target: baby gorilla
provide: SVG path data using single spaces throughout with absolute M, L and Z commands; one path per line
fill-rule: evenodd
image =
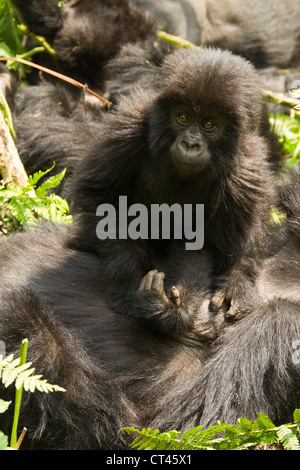
M 229 52 L 208 48 L 201 51 L 179 50 L 167 57 L 158 72 L 157 82 L 145 90 L 136 90 L 131 95 L 120 100 L 118 108 L 108 114 L 103 125 L 101 136 L 77 169 L 69 195 L 74 222 L 70 245 L 80 250 L 96 253 L 106 264 L 108 275 L 112 281 L 111 304 L 117 312 L 160 322 L 161 329 L 184 330 L 191 322 L 191 315 L 185 293 L 176 288 L 168 298 L 164 292 L 162 275 L 152 283 L 152 273 L 137 292 L 142 279 L 152 270 L 164 271 L 164 260 L 181 251 L 181 257 L 191 257 L 186 248 L 187 236 L 176 237 L 177 220 L 170 217 L 170 233 L 168 239 L 163 237 L 164 226 L 154 236 L 143 226 L 133 238 L 118 228 L 124 218 L 123 212 L 115 211 L 112 228 L 108 219 L 96 215 L 97 208 L 118 208 L 119 196 L 126 196 L 129 208 L 126 230 L 132 222 L 131 216 L 137 215 L 137 204 L 147 208 L 147 227 L 153 228 L 154 222 L 150 214 L 154 205 L 166 204 L 169 208 L 176 204 L 183 212 L 188 204 L 192 209 L 194 227 L 197 205 L 204 204 L 204 248 L 212 255 L 217 292 L 213 298 L 212 307 L 218 310 L 225 303 L 228 317 L 236 317 L 252 308 L 255 297 L 254 281 L 263 253 L 269 226 L 270 205 L 274 203 L 274 189 L 273 174 L 269 165 L 267 147 L 260 131 L 262 123 L 262 101 L 260 88 L 254 68 L 245 60 Z M 194 285 L 194 280 L 186 278 L 185 285 Z M 99 240 L 99 223 L 104 231 Z

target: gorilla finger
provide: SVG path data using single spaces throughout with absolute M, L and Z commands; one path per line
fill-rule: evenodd
M 142 280 L 138 289 L 137 292 L 142 292 L 147 290 L 151 290 L 152 286 L 153 278 L 154 276 L 157 272 L 157 270 L 152 270 L 147 273 Z
M 229 320 L 230 321 L 236 321 L 240 319 L 246 315 L 246 314 L 250 312 L 248 310 L 245 306 L 244 309 L 241 305 L 233 303 L 230 308 L 229 308 L 225 314 L 225 319 Z
M 180 299 L 180 295 L 176 287 L 174 286 L 172 286 L 171 291 L 171 299 L 172 303 L 179 307 L 181 303 Z
M 224 291 L 217 291 L 211 298 L 210 304 L 210 308 L 213 312 L 217 312 L 220 309 L 223 304 L 225 299 L 225 295 Z
M 164 283 L 165 273 L 163 272 L 158 272 L 154 275 L 152 285 L 152 290 L 159 292 L 164 291 Z

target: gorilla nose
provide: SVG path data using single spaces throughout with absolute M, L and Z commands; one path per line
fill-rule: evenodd
M 199 152 L 201 147 L 199 143 L 200 142 L 194 141 L 196 140 L 183 139 L 181 143 L 182 144 L 182 148 L 187 152 L 191 152 L 195 153 Z

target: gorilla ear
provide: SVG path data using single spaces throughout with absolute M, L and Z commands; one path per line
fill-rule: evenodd
M 169 145 L 172 139 L 172 135 L 170 123 L 170 116 L 171 108 L 173 103 L 168 100 L 164 98 L 159 97 L 147 108 L 148 139 L 148 145 L 150 150 L 159 151 L 163 145 L 165 147 Z
M 151 110 L 155 105 L 155 99 L 158 94 L 150 90 L 142 89 L 138 88 L 133 91 L 127 95 L 122 96 L 117 104 L 116 110 L 111 112 L 118 116 L 119 114 L 125 121 L 123 122 L 134 120 L 141 122 L 148 119 L 151 114 Z

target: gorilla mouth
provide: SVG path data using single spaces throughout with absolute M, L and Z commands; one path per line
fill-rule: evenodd
M 174 158 L 173 163 L 175 167 L 178 171 L 183 172 L 182 174 L 189 172 L 199 172 L 205 169 L 207 165 L 207 162 L 202 160 L 195 161 L 185 161 L 181 160 L 179 161 L 175 159 Z
M 201 162 L 190 162 L 186 161 L 188 162 L 181 162 L 182 165 L 186 166 L 197 167 L 201 167 L 205 165 L 201 164 Z

